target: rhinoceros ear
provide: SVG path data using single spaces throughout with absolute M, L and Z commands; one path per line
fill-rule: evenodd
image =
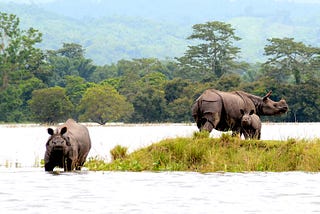
M 67 127 L 63 127 L 60 132 L 61 135 L 64 135 L 67 131 Z
M 53 129 L 52 128 L 48 128 L 47 130 L 49 135 L 53 135 L 54 133 Z
M 241 116 L 242 115 L 244 115 L 245 114 L 243 109 L 240 109 Z
M 71 146 L 70 139 L 69 137 L 65 137 L 66 143 L 67 146 Z
M 272 92 L 273 91 L 269 91 L 263 98 L 263 102 L 264 101 L 271 96 Z
M 254 110 L 252 109 L 249 114 L 250 115 L 254 114 Z

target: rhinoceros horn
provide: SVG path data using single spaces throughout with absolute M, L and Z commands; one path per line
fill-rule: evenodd
M 263 101 L 270 97 L 272 93 L 272 91 L 270 91 L 263 97 Z

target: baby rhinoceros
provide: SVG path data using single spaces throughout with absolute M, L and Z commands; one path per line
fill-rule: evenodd
M 246 140 L 247 139 L 260 139 L 261 135 L 261 121 L 258 115 L 254 114 L 254 110 L 252 110 L 248 113 L 246 112 L 242 109 L 240 109 L 241 114 L 243 115 L 241 121 L 241 133 L 243 133 Z

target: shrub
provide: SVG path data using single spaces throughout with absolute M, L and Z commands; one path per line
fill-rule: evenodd
M 117 145 L 110 151 L 112 159 L 113 160 L 123 159 L 127 156 L 127 152 L 128 148 L 127 147 L 119 146 L 121 145 Z

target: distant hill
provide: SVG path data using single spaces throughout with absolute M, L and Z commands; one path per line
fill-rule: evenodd
M 303 1 L 295 0 L 262 0 L 258 1 L 246 0 L 159 0 L 152 1 L 146 0 L 67 0 L 23 0 L 2 0 L 0 4 L 1 12 L 17 14 L 24 28 L 33 27 L 43 32 L 43 41 L 40 48 L 47 49 L 56 49 L 61 47 L 63 43 L 73 42 L 81 44 L 86 50 L 86 57 L 93 59 L 95 63 L 100 65 L 113 63 L 121 59 L 127 59 L 149 57 L 154 57 L 162 59 L 167 58 L 180 57 L 191 43 L 185 39 L 191 34 L 193 24 L 217 20 L 229 23 L 236 29 L 236 35 L 243 39 L 236 44 L 242 49 L 241 60 L 252 62 L 264 60 L 263 55 L 263 48 L 267 44 L 265 39 L 275 37 L 292 37 L 299 41 L 315 46 L 320 46 L 320 1 L 316 0 Z

